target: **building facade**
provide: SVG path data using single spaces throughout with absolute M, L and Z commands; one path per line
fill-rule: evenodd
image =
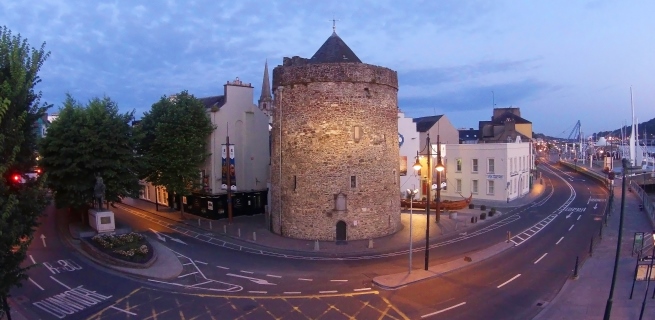
M 380 237 L 393 233 L 401 228 L 398 165 L 399 144 L 398 140 L 397 73 L 387 68 L 363 63 L 337 34 L 333 33 L 310 59 L 296 57 L 283 59 L 283 64 L 273 70 L 274 113 L 272 135 L 270 220 L 272 231 L 286 237 L 302 239 L 342 241 Z
M 438 141 L 441 145 L 441 151 L 442 161 L 445 165 L 448 160 L 447 148 L 445 146 L 448 144 L 457 144 L 459 141 L 459 132 L 445 115 L 433 116 L 414 118 L 415 130 L 418 134 L 418 145 L 408 156 L 408 163 L 410 167 L 416 162 L 417 150 L 419 154 L 418 159 L 421 165 L 421 169 L 417 172 L 411 169 L 411 173 L 408 177 L 408 185 L 416 185 L 419 191 L 416 197 L 419 199 L 427 198 L 429 192 L 433 198 L 434 192 L 430 189 L 436 182 L 436 172 Z M 428 135 L 430 138 L 430 143 L 432 146 L 430 163 L 429 167 L 427 159 L 428 149 L 426 146 Z
M 531 171 L 534 161 L 531 149 L 531 143 L 527 142 L 511 143 L 463 144 L 449 144 L 445 146 L 448 156 L 448 160 L 445 164 L 445 169 L 442 177 L 448 186 L 441 191 L 442 199 L 461 199 L 473 194 L 473 202 L 478 199 L 509 202 L 529 193 L 531 184 Z

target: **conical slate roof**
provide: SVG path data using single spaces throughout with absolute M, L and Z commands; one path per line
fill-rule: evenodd
M 350 62 L 363 63 L 341 38 L 334 31 L 332 34 L 316 52 L 310 59 L 308 63 L 339 63 Z

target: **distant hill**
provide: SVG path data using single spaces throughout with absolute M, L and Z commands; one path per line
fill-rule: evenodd
M 638 123 L 639 137 L 643 139 L 644 129 L 648 135 L 649 141 L 655 139 L 655 118 L 645 122 Z M 629 135 L 631 128 L 631 124 L 625 126 L 621 128 L 610 131 L 603 131 L 596 133 L 596 137 L 610 137 L 608 136 L 621 137 L 621 129 L 623 129 L 626 134 Z

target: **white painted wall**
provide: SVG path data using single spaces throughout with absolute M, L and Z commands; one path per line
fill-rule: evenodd
M 529 143 L 491 143 L 487 144 L 446 144 L 447 154 L 445 178 L 447 182 L 447 189 L 442 191 L 442 199 L 460 199 L 473 193 L 473 199 L 479 199 L 499 201 L 511 201 L 529 193 L 530 168 L 532 163 Z M 494 160 L 494 169 L 491 173 L 488 166 L 489 158 Z M 473 170 L 473 159 L 478 159 L 478 168 L 477 172 Z M 493 181 L 494 189 L 492 193 L 488 192 L 489 181 Z M 478 192 L 473 191 L 474 180 L 478 181 Z M 457 170 L 457 159 L 461 159 L 461 171 Z M 457 180 L 461 180 L 461 192 L 457 191 Z

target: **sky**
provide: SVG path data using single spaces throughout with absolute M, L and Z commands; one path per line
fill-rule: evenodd
M 399 72 L 398 106 L 409 118 L 444 114 L 458 128 L 478 128 L 478 121 L 490 119 L 494 107 L 519 107 L 522 117 L 532 122 L 534 132 L 566 139 L 579 119 L 583 134 L 616 129 L 631 121 L 631 87 L 636 118 L 642 123 L 655 117 L 655 1 L 556 0 L 542 1 L 481 0 L 401 1 L 384 0 L 266 1 L 245 0 L 235 1 L 198 0 L 176 1 L 0 0 L 0 23 L 38 47 L 44 42 L 51 54 L 40 71 L 42 100 L 54 105 L 49 113 L 56 113 L 68 93 L 81 102 L 108 95 L 125 112 L 135 110 L 138 119 L 162 96 L 186 90 L 198 97 L 222 95 L 224 83 L 238 78 L 255 86 L 254 103 L 260 95 L 265 60 L 271 72 L 285 57 L 298 56 L 310 58 L 332 32 L 332 19 L 336 20 L 336 32 L 364 63 L 383 66 Z

